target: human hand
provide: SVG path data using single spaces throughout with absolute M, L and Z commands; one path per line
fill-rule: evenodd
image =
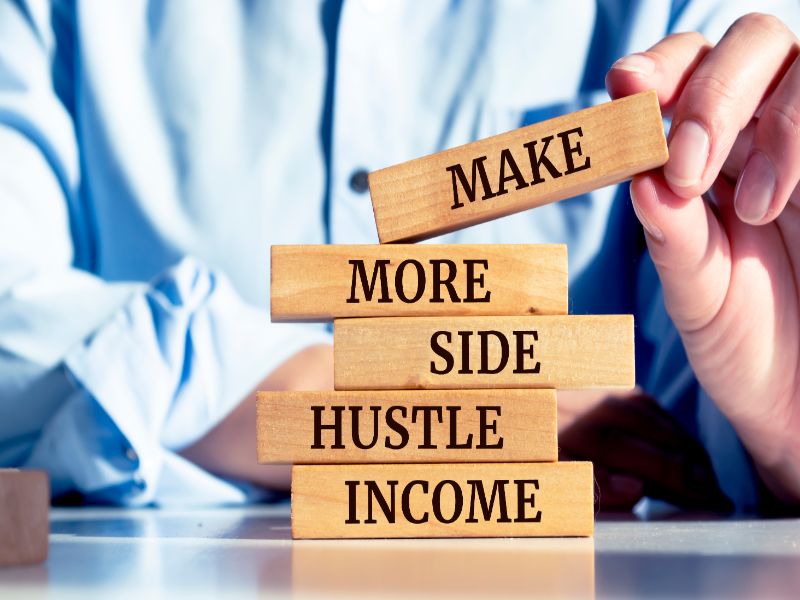
M 755 14 L 738 19 L 714 48 L 698 33 L 671 35 L 647 51 L 620 59 L 609 72 L 605 81 L 613 98 L 655 88 L 665 114 L 673 119 L 669 139 L 670 158 L 663 169 L 636 176 L 630 186 L 634 208 L 646 232 L 648 248 L 661 279 L 667 309 L 680 334 L 698 381 L 735 427 L 754 460 L 767 486 L 784 501 L 800 503 L 800 187 L 800 48 L 796 36 L 775 17 Z
M 256 437 L 256 393 L 252 393 L 239 404 L 233 411 L 197 442 L 181 451 L 181 455 L 209 471 L 222 476 L 247 481 L 272 489 L 288 490 L 290 485 L 290 466 L 280 465 L 259 465 L 255 459 Z M 265 378 L 257 387 L 258 391 L 275 390 L 313 391 L 333 389 L 333 348 L 329 345 L 318 345 L 308 347 L 289 358 Z
M 560 458 L 568 460 L 591 460 L 594 464 L 595 477 L 599 488 L 599 508 L 603 511 L 630 511 L 643 496 L 664 500 L 684 509 L 720 512 L 729 512 L 732 508 L 731 502 L 720 490 L 708 457 L 702 445 L 683 430 L 679 424 L 650 397 L 641 394 L 630 397 L 608 397 L 568 425 L 559 435 Z

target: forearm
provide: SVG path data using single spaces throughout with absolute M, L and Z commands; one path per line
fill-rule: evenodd
M 290 486 L 290 467 L 286 465 L 259 465 L 256 460 L 256 401 L 254 392 L 238 405 L 230 414 L 198 441 L 181 451 L 181 455 L 203 468 L 223 477 L 248 481 L 266 488 L 285 490 Z M 331 345 L 313 345 L 295 354 L 279 366 L 258 386 L 258 390 L 324 390 L 333 388 L 333 353 Z
M 198 441 L 179 452 L 180 455 L 206 470 L 224 478 L 247 481 L 266 488 L 278 490 L 288 490 L 290 483 L 290 465 L 259 465 L 256 461 L 256 400 L 254 394 L 244 400 L 221 422 Z

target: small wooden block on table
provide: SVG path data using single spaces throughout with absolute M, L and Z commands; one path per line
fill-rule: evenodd
M 451 315 L 526 314 L 566 314 L 568 306 L 566 245 L 453 245 L 413 244 L 409 245 L 319 245 L 271 246 L 271 315 L 273 321 L 317 321 L 343 317 Z
M 462 390 L 310 392 L 258 392 L 257 408 L 258 461 L 262 463 L 310 463 L 315 464 L 358 463 L 491 462 L 521 462 L 556 461 L 558 456 L 556 398 L 554 390 L 505 390 Z
M 350 465 L 299 465 L 292 468 L 292 532 L 294 538 L 517 537 L 554 536 L 591 536 L 594 523 L 594 485 L 592 464 L 587 462 L 563 462 L 559 463 L 529 463 Z
M 379 238 L 382 243 L 417 241 L 624 181 L 634 175 L 663 165 L 669 158 L 656 91 L 649 91 L 562 116 L 374 172 L 369 175 L 370 190 Z
M 15 469 L 0 469 L 0 566 L 24 565 L 42 562 L 47 559 L 49 530 L 49 484 L 47 474 L 41 471 L 23 471 Z
M 629 389 L 635 386 L 633 317 L 629 315 L 574 316 L 459 317 L 381 318 L 336 320 L 334 326 L 334 385 L 337 390 L 507 388 L 554 388 L 558 389 L 615 388 Z

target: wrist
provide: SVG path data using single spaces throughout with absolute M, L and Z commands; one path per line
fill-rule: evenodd
M 784 504 L 800 507 L 800 440 L 796 434 L 791 435 L 792 430 L 797 431 L 791 424 L 791 420 L 781 420 L 775 419 L 769 424 L 756 424 L 751 420 L 745 423 L 738 423 L 731 421 L 754 462 L 757 471 L 763 483 L 775 498 Z

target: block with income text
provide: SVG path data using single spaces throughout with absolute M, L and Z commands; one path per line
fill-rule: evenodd
M 594 485 L 592 464 L 587 462 L 561 462 L 557 463 L 412 464 L 378 465 L 295 465 L 292 470 L 292 532 L 294 538 L 330 538 L 481 537 L 592 536 L 594 521 Z
M 368 176 L 379 240 L 383 243 L 421 240 L 623 181 L 638 173 L 666 164 L 668 153 L 656 91 L 647 91 L 407 162 L 375 171 Z
M 0 566 L 23 565 L 44 562 L 48 553 L 50 492 L 47 474 L 42 471 L 25 471 L 14 469 L 0 469 Z
M 412 244 L 408 245 L 318 245 L 271 246 L 271 315 L 273 321 L 323 321 L 339 317 L 522 314 L 566 314 L 568 306 L 567 273 L 567 251 L 565 245 L 453 245 Z
M 558 456 L 556 396 L 554 390 L 495 390 L 332 391 L 314 392 L 258 392 L 257 410 L 258 461 L 264 463 L 334 463 L 503 462 L 556 461 Z
M 635 385 L 633 316 L 627 315 L 608 315 L 596 316 L 573 315 L 564 316 L 369 318 L 343 319 L 334 321 L 334 385 L 337 390 L 505 388 L 546 388 L 569 389 L 596 388 L 631 388 Z

